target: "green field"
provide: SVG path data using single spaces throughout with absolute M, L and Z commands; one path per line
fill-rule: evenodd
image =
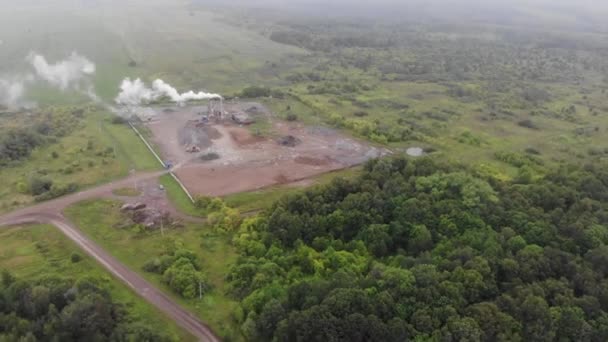
M 92 278 L 98 280 L 104 289 L 109 290 L 114 300 L 123 304 L 133 318 L 142 321 L 173 337 L 177 341 L 194 341 L 193 337 L 179 328 L 174 323 L 153 307 L 135 294 L 119 281 L 114 278 L 91 258 L 83 253 L 75 244 L 60 233 L 55 227 L 44 225 L 35 226 L 4 228 L 0 231 L 0 238 L 2 245 L 0 252 L 0 269 L 8 269 L 17 277 L 23 279 L 33 279 L 48 276 L 58 276 L 76 279 Z M 81 260 L 75 263 L 70 260 L 73 254 L 81 255 Z
M 76 125 L 70 133 L 54 142 L 35 148 L 26 161 L 20 161 L 6 167 L 0 168 L 0 176 L 5 186 L 0 189 L 0 213 L 34 202 L 34 197 L 19 188 L 26 187 L 32 178 L 42 178 L 52 180 L 54 185 L 63 185 L 74 183 L 81 188 L 92 186 L 125 176 L 132 170 L 143 171 L 157 170 L 160 166 L 144 145 L 128 126 L 110 123 L 111 115 L 106 112 L 96 111 L 85 114 L 83 118 L 77 121 Z
M 123 4 L 118 8 L 108 3 L 97 2 L 90 6 L 58 1 L 51 5 L 46 3 L 21 5 L 17 11 L 1 11 L 0 16 L 0 30 L 3 42 L 0 57 L 3 62 L 0 70 L 27 71 L 28 67 L 25 59 L 32 50 L 47 57 L 50 63 L 65 58 L 74 50 L 90 59 L 98 67 L 93 82 L 102 100 L 111 101 L 117 94 L 120 83 L 124 77 L 140 77 L 147 80 L 162 78 L 182 90 L 201 89 L 216 92 L 226 92 L 240 90 L 242 84 L 252 84 L 271 77 L 262 71 L 270 61 L 277 61 L 289 54 L 304 52 L 300 49 L 276 43 L 264 38 L 258 33 L 233 26 L 221 15 L 200 9 L 195 9 L 180 2 L 154 1 L 134 1 Z M 44 88 L 31 91 L 31 99 L 41 104 L 64 104 L 74 100 L 74 95 L 50 90 Z M 23 26 L 28 28 L 27 36 L 23 36 Z
M 170 201 L 177 209 L 186 214 L 196 217 L 205 217 L 204 213 L 202 213 L 200 209 L 196 208 L 190 199 L 183 190 L 180 186 L 171 175 L 167 174 L 160 177 L 159 181 L 165 188 L 166 193 Z
M 231 315 L 237 303 L 227 296 L 225 278 L 228 268 L 236 259 L 236 252 L 230 242 L 230 236 L 219 235 L 212 232 L 209 228 L 188 224 L 184 227 L 173 230 L 165 230 L 163 235 L 160 231 L 141 233 L 137 233 L 127 228 L 119 228 L 118 225 L 125 220 L 119 210 L 120 206 L 119 202 L 100 200 L 80 203 L 67 209 L 66 213 L 70 220 L 80 227 L 84 233 L 108 251 L 119 260 L 157 286 L 179 303 L 209 324 L 218 335 L 225 337 L 231 337 L 238 340 L 239 336 L 233 326 Z M 202 268 L 207 275 L 213 286 L 212 292 L 204 296 L 202 300 L 186 300 L 176 295 L 162 282 L 160 276 L 152 273 L 147 273 L 142 270 L 143 265 L 148 261 L 158 257 L 160 252 L 169 244 L 177 243 L 195 252 L 199 258 Z

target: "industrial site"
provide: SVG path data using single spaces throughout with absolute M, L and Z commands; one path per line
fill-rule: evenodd
M 157 106 L 130 108 L 131 119 L 136 118 L 151 134 L 151 143 L 156 146 L 167 167 L 171 168 L 192 195 L 219 196 L 259 189 L 278 184 L 306 184 L 307 179 L 328 172 L 351 167 L 390 153 L 387 149 L 375 147 L 347 136 L 332 129 L 323 127 L 308 127 L 301 123 L 280 120 L 265 106 L 257 102 L 235 101 L 225 102 L 213 99 L 206 105 L 182 106 Z M 264 121 L 265 133 L 260 132 L 254 125 Z

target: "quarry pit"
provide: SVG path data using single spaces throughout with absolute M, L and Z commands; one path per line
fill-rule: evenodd
M 209 106 L 162 106 L 133 109 L 133 114 L 137 115 L 142 123 L 151 133 L 151 141 L 158 149 L 162 158 L 173 167 L 176 175 L 193 195 L 220 196 L 256 190 L 279 184 L 302 184 L 304 180 L 329 172 L 356 166 L 368 160 L 390 154 L 388 150 L 375 147 L 325 127 L 310 127 L 298 122 L 289 122 L 278 119 L 266 106 L 255 102 L 229 102 L 222 105 L 221 112 Z M 261 126 L 265 132 L 259 132 Z

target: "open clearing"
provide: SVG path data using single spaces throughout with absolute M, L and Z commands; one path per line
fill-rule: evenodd
M 223 337 L 233 336 L 237 340 L 230 314 L 238 303 L 228 297 L 225 274 L 237 256 L 228 236 L 215 233 L 211 230 L 196 223 L 184 222 L 183 226 L 165 229 L 164 233 L 159 230 L 138 232 L 122 227 L 126 216 L 120 209 L 123 202 L 114 200 L 92 200 L 77 203 L 66 209 L 65 213 L 67 217 L 82 229 L 84 233 L 132 270 L 154 285 L 175 302 L 187 309 L 210 325 L 215 333 Z M 146 262 L 155 258 L 169 245 L 176 244 L 196 252 L 202 268 L 209 277 L 213 290 L 201 299 L 188 300 L 177 295 L 164 283 L 160 275 L 143 271 L 143 267 Z
M 198 106 L 177 108 L 159 107 L 136 111 L 152 135 L 152 141 L 158 147 L 163 158 L 176 167 L 175 173 L 190 191 L 197 195 L 220 196 L 259 189 L 274 185 L 295 183 L 325 173 L 350 167 L 361 164 L 370 159 L 389 154 L 388 150 L 374 147 L 331 129 L 278 120 L 265 106 L 257 103 L 230 103 L 225 105 L 227 116 L 222 120 L 207 120 L 207 107 Z M 238 124 L 232 117 L 238 113 L 247 113 L 256 123 L 250 126 Z M 268 132 L 261 134 L 258 130 L 259 122 L 264 122 Z

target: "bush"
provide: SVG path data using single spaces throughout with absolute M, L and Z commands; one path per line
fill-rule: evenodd
M 290 113 L 286 116 L 287 121 L 294 122 L 292 121 L 296 121 L 298 120 L 298 116 L 296 114 Z
M 30 178 L 29 183 L 29 193 L 32 195 L 37 196 L 47 192 L 50 191 L 53 184 L 52 180 L 51 180 L 47 178 L 37 177 L 35 176 Z
M 78 191 L 78 185 L 74 183 L 71 183 L 66 185 L 62 186 L 53 185 L 50 190 L 38 195 L 35 199 L 36 202 L 44 201 L 56 198 L 71 193 Z
M 18 182 L 16 186 L 17 191 L 22 194 L 27 194 L 29 191 L 28 185 L 24 182 Z
M 118 116 L 114 116 L 111 121 L 112 124 L 123 124 L 127 123 L 127 119 L 123 118 L 125 117 Z
M 272 91 L 270 88 L 258 86 L 251 86 L 242 90 L 240 96 L 246 98 L 251 98 L 268 97 L 272 95 Z
M 197 196 L 195 199 L 194 206 L 199 209 L 207 209 L 207 208 L 211 202 L 211 198 L 206 196 Z
M 193 264 L 189 259 L 182 257 L 175 261 L 163 274 L 163 282 L 167 284 L 171 289 L 185 298 L 191 299 L 208 292 L 210 288 L 209 283 L 200 271 L 199 273 Z
M 153 259 L 144 264 L 143 269 L 144 271 L 152 273 L 163 274 L 173 263 L 176 259 L 171 255 L 164 255 Z
M 536 124 L 532 121 L 528 119 L 520 121 L 518 123 L 519 126 L 526 128 L 537 130 L 539 129 L 538 125 Z
M 541 152 L 534 148 L 530 147 L 529 147 L 525 149 L 525 151 L 527 154 L 536 155 L 541 155 Z
M 82 260 L 82 256 L 79 254 L 75 252 L 73 252 L 70 258 L 72 263 L 77 263 L 81 261 Z
M 208 216 L 208 223 L 212 226 L 214 230 L 221 232 L 228 232 L 236 230 L 241 223 L 241 219 L 239 211 L 235 209 L 225 206 L 219 210 L 212 213 Z

